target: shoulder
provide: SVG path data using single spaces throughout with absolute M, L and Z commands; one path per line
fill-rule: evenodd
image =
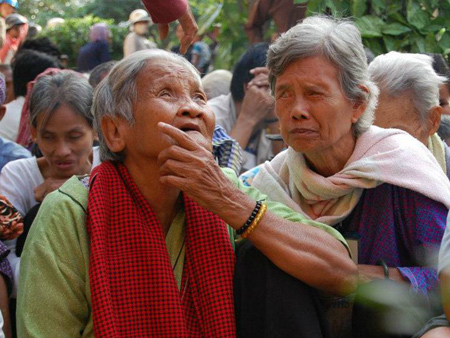
M 1 177 L 10 176 L 10 175 L 15 176 L 21 177 L 21 179 L 26 179 L 21 175 L 25 174 L 30 175 L 36 175 L 41 173 L 38 166 L 36 157 L 31 157 L 29 158 L 25 158 L 12 161 L 6 164 L 2 170 Z
M 86 221 L 86 212 L 88 193 L 87 188 L 82 184 L 78 178 L 74 176 L 57 190 L 47 195 L 42 204 L 31 228 L 29 236 L 32 240 L 28 241 L 30 246 L 33 245 L 45 246 L 51 243 L 58 243 L 58 246 L 73 247 L 73 241 L 84 241 L 87 237 L 87 233 L 85 225 Z

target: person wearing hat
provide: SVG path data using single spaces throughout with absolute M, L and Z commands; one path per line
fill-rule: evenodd
M 18 8 L 18 4 L 17 0 L 3 0 L 5 1 L 0 1 L 0 48 L 2 47 L 5 40 L 6 35 L 5 22 L 5 18 L 9 15 L 14 13 Z
M 4 43 L 0 52 L 0 57 L 1 63 L 6 64 L 10 64 L 12 59 L 16 52 L 20 44 L 21 38 L 24 35 L 26 36 L 26 32 L 24 33 L 24 28 L 27 28 L 28 20 L 24 17 L 18 14 L 11 14 L 6 17 L 5 21 L 6 25 L 6 37 Z
M 152 23 L 151 19 L 146 11 L 142 9 L 137 9 L 130 13 L 129 17 L 130 27 L 130 32 L 125 39 L 124 44 L 124 58 L 131 54 L 137 51 L 154 48 L 157 48 L 157 45 L 153 42 L 149 41 L 146 37 L 149 27 Z

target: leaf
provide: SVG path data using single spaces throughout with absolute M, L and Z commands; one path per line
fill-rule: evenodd
M 421 29 L 428 25 L 430 21 L 429 16 L 426 11 L 422 10 L 420 6 L 420 3 L 416 0 L 408 0 L 407 7 L 407 19 L 410 24 L 419 29 Z
M 388 52 L 390 51 L 397 50 L 396 43 L 397 40 L 394 38 L 390 36 L 386 35 L 387 36 L 383 36 L 383 41 L 385 45 Z
M 411 52 L 414 53 L 425 53 L 426 51 L 426 46 L 425 39 L 423 36 L 416 34 L 415 34 L 411 36 Z
M 410 28 L 399 23 L 389 23 L 391 24 L 386 24 L 382 29 L 382 33 L 385 34 L 397 36 L 407 32 L 410 32 L 411 30 Z
M 435 34 L 431 33 L 428 33 L 425 39 L 425 46 L 426 52 L 435 53 L 439 53 L 440 51 L 439 45 L 437 43 L 436 39 Z
M 450 48 L 450 31 L 446 31 L 441 37 L 437 44 L 443 50 Z
M 387 7 L 386 10 L 387 15 L 392 15 L 401 12 L 403 8 L 403 3 L 405 2 L 399 1 L 397 2 L 390 2 Z
M 351 3 L 351 14 L 356 17 L 362 17 L 365 13 L 367 9 L 366 2 L 366 0 L 352 0 Z
M 323 0 L 311 0 L 308 2 L 307 11 L 307 15 L 309 16 L 314 15 L 318 13 L 322 13 L 326 8 L 326 2 Z
M 397 11 L 396 13 L 390 14 L 390 16 L 392 19 L 405 25 L 409 25 L 408 21 L 399 13 Z
M 386 0 L 370 0 L 371 6 L 376 15 L 380 15 L 385 11 L 387 7 Z
M 359 28 L 361 32 L 361 34 L 363 38 L 367 38 L 382 37 L 382 27 L 384 26 L 384 22 L 379 18 L 375 16 L 373 16 L 367 15 L 360 18 L 356 19 L 355 23 Z
M 303 4 L 308 2 L 308 0 L 294 0 L 294 4 Z
M 364 39 L 363 42 L 365 46 L 371 50 L 374 54 L 374 55 L 378 55 L 382 54 L 386 52 L 385 48 L 383 48 L 382 44 L 381 44 L 379 39 Z

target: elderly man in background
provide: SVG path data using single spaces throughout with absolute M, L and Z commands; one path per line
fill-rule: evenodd
M 377 84 L 380 90 L 379 102 L 376 110 L 374 124 L 383 128 L 397 128 L 405 131 L 420 141 L 431 151 L 446 175 L 450 178 L 450 150 L 436 133 L 439 127 L 443 108 L 439 104 L 439 91 L 441 86 L 446 84 L 446 78 L 437 74 L 432 67 L 433 58 L 427 55 L 392 52 L 377 56 L 369 66 L 369 72 L 373 81 Z
M 129 17 L 130 27 L 130 32 L 125 39 L 123 44 L 124 58 L 131 54 L 138 51 L 153 48 L 157 48 L 157 44 L 147 39 L 146 35 L 148 34 L 149 26 L 152 22 L 146 11 L 142 9 L 137 9 L 130 13 Z
M 259 43 L 252 46 L 241 57 L 235 67 L 231 83 L 231 93 L 227 95 L 222 95 L 208 101 L 209 105 L 213 108 L 216 118 L 216 123 L 224 128 L 229 135 L 236 140 L 244 151 L 244 157 L 243 170 L 247 170 L 270 159 L 281 150 L 282 146 L 281 142 L 272 144 L 266 137 L 266 133 L 279 134 L 279 125 L 273 109 L 273 98 L 270 93 L 267 77 L 267 70 L 265 66 L 268 43 Z

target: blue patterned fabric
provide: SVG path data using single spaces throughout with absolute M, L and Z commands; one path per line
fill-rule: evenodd
M 439 283 L 437 273 L 437 254 L 445 228 L 448 210 L 444 205 L 413 191 L 388 184 L 382 184 L 376 188 L 365 190 L 359 202 L 351 214 L 341 223 L 339 230 L 346 232 L 357 232 L 361 235 L 359 245 L 358 260 L 360 264 L 376 265 L 379 259 L 384 259 L 389 267 L 397 267 L 404 278 L 410 281 L 412 290 L 427 295 L 429 291 L 437 289 Z
M 242 163 L 242 152 L 238 142 L 231 138 L 221 126 L 216 125 L 213 135 L 213 141 L 212 139 L 213 149 L 213 154 L 217 161 L 220 167 L 224 167 L 233 169 L 236 173 L 236 175 L 239 175 L 241 169 Z

